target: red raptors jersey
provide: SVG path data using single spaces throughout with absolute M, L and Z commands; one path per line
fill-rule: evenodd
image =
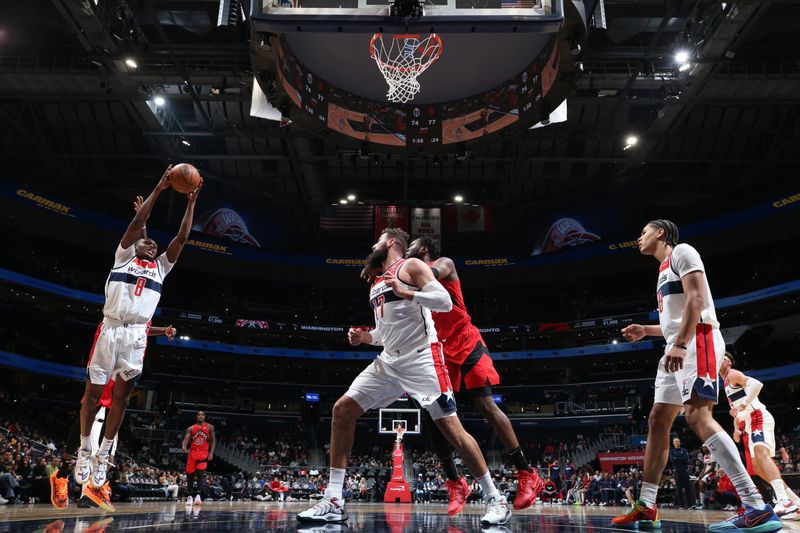
M 203 423 L 202 425 L 194 424 L 191 430 L 191 446 L 190 444 L 191 451 L 207 451 L 209 448 L 209 443 L 210 433 L 208 423 Z
M 446 313 L 436 312 L 432 313 L 439 340 L 443 342 L 456 335 L 471 323 L 471 318 L 466 309 L 461 289 L 460 280 L 451 281 L 445 280 L 441 280 L 440 282 L 450 294 L 453 304 L 452 310 Z

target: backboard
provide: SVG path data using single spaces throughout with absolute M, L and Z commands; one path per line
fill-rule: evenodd
M 380 434 L 387 434 L 395 435 L 397 426 L 404 426 L 404 434 L 412 434 L 416 435 L 421 433 L 421 418 L 419 409 L 401 408 L 386 408 L 379 410 L 379 416 L 378 421 Z

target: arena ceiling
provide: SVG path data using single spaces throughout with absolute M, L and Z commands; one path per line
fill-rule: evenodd
M 0 153 L 6 177 L 29 180 L 67 197 L 91 204 L 109 204 L 112 198 L 124 210 L 134 190 L 141 193 L 143 177 L 154 178 L 169 161 L 191 161 L 202 169 L 209 191 L 280 214 L 299 236 L 317 238 L 320 207 L 352 191 L 366 203 L 408 202 L 413 205 L 441 205 L 459 191 L 469 202 L 498 205 L 498 231 L 507 234 L 533 213 L 575 205 L 589 205 L 622 198 L 644 211 L 690 210 L 710 216 L 786 192 L 796 178 L 800 135 L 800 5 L 790 1 L 604 0 L 607 28 L 591 29 L 574 95 L 569 98 L 569 121 L 512 135 L 497 134 L 463 154 L 414 152 L 364 155 L 360 143 L 332 132 L 311 131 L 249 116 L 253 77 L 248 27 L 216 27 L 218 0 L 99 0 L 31 0 L 1 3 L 0 14 Z M 693 51 L 691 70 L 678 73 L 674 58 L 676 49 Z M 156 110 L 151 101 L 154 94 L 164 94 L 168 104 Z M 640 143 L 625 151 L 624 139 L 637 134 Z M 137 68 L 124 64 L 127 57 L 135 58 Z

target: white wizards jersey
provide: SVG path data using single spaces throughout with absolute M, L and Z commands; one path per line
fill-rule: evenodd
M 374 281 L 370 291 L 370 302 L 374 312 L 376 327 L 380 331 L 383 347 L 383 354 L 393 357 L 404 355 L 422 347 L 427 347 L 438 341 L 434 324 L 430 310 L 416 303 L 398 296 L 388 287 L 381 276 Z M 386 271 L 397 276 L 406 260 L 402 258 Z M 418 290 L 418 288 L 404 284 L 407 289 Z
M 134 244 L 125 250 L 119 245 L 115 254 L 115 262 L 108 277 L 105 288 L 105 295 L 106 299 L 103 311 L 104 316 L 124 323 L 135 324 L 147 324 L 152 318 L 160 299 L 163 281 L 174 265 L 167 260 L 166 253 L 160 255 L 153 261 L 136 257 Z
M 739 407 L 745 405 L 747 393 L 743 387 L 731 385 L 726 378 L 724 384 L 725 392 L 731 407 Z M 757 410 L 762 410 L 766 409 L 765 405 L 756 397 L 747 407 L 742 413 L 748 413 Z
M 657 294 L 660 328 L 667 343 L 673 343 L 681 325 L 686 298 L 683 289 L 681 278 L 694 271 L 701 271 L 705 273 L 704 265 L 697 251 L 691 246 L 687 244 L 678 244 L 672 252 L 660 265 L 657 286 Z M 699 322 L 709 324 L 714 328 L 719 327 L 707 275 L 704 276 L 703 305 Z

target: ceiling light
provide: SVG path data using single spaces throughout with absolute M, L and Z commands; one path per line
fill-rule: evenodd
M 190 147 L 191 145 L 191 143 L 185 139 L 182 139 L 181 142 L 184 146 Z
M 347 196 L 347 200 L 349 201 L 353 201 L 356 200 L 356 196 L 354 194 L 350 194 Z
M 683 64 L 687 62 L 689 58 L 689 52 L 685 50 L 681 50 L 675 53 L 675 62 L 679 64 Z
M 688 62 L 682 64 L 678 67 L 678 71 L 680 72 L 684 72 L 690 68 L 691 66 L 692 65 Z
M 158 95 L 153 98 L 153 103 L 157 106 L 161 106 L 165 105 L 166 101 L 163 96 Z
M 339 203 L 343 205 L 348 203 L 348 200 L 344 198 L 343 198 L 339 200 Z
M 463 198 L 464 199 L 462 195 L 455 195 L 453 199 L 455 201 L 453 202 L 459 203 L 463 202 Z
M 132 58 L 126 58 L 125 61 L 126 66 L 127 66 L 132 69 L 134 69 L 138 68 L 138 65 L 136 61 Z
M 626 145 L 633 146 L 637 144 L 638 142 L 638 137 L 634 135 L 629 135 L 625 140 Z

